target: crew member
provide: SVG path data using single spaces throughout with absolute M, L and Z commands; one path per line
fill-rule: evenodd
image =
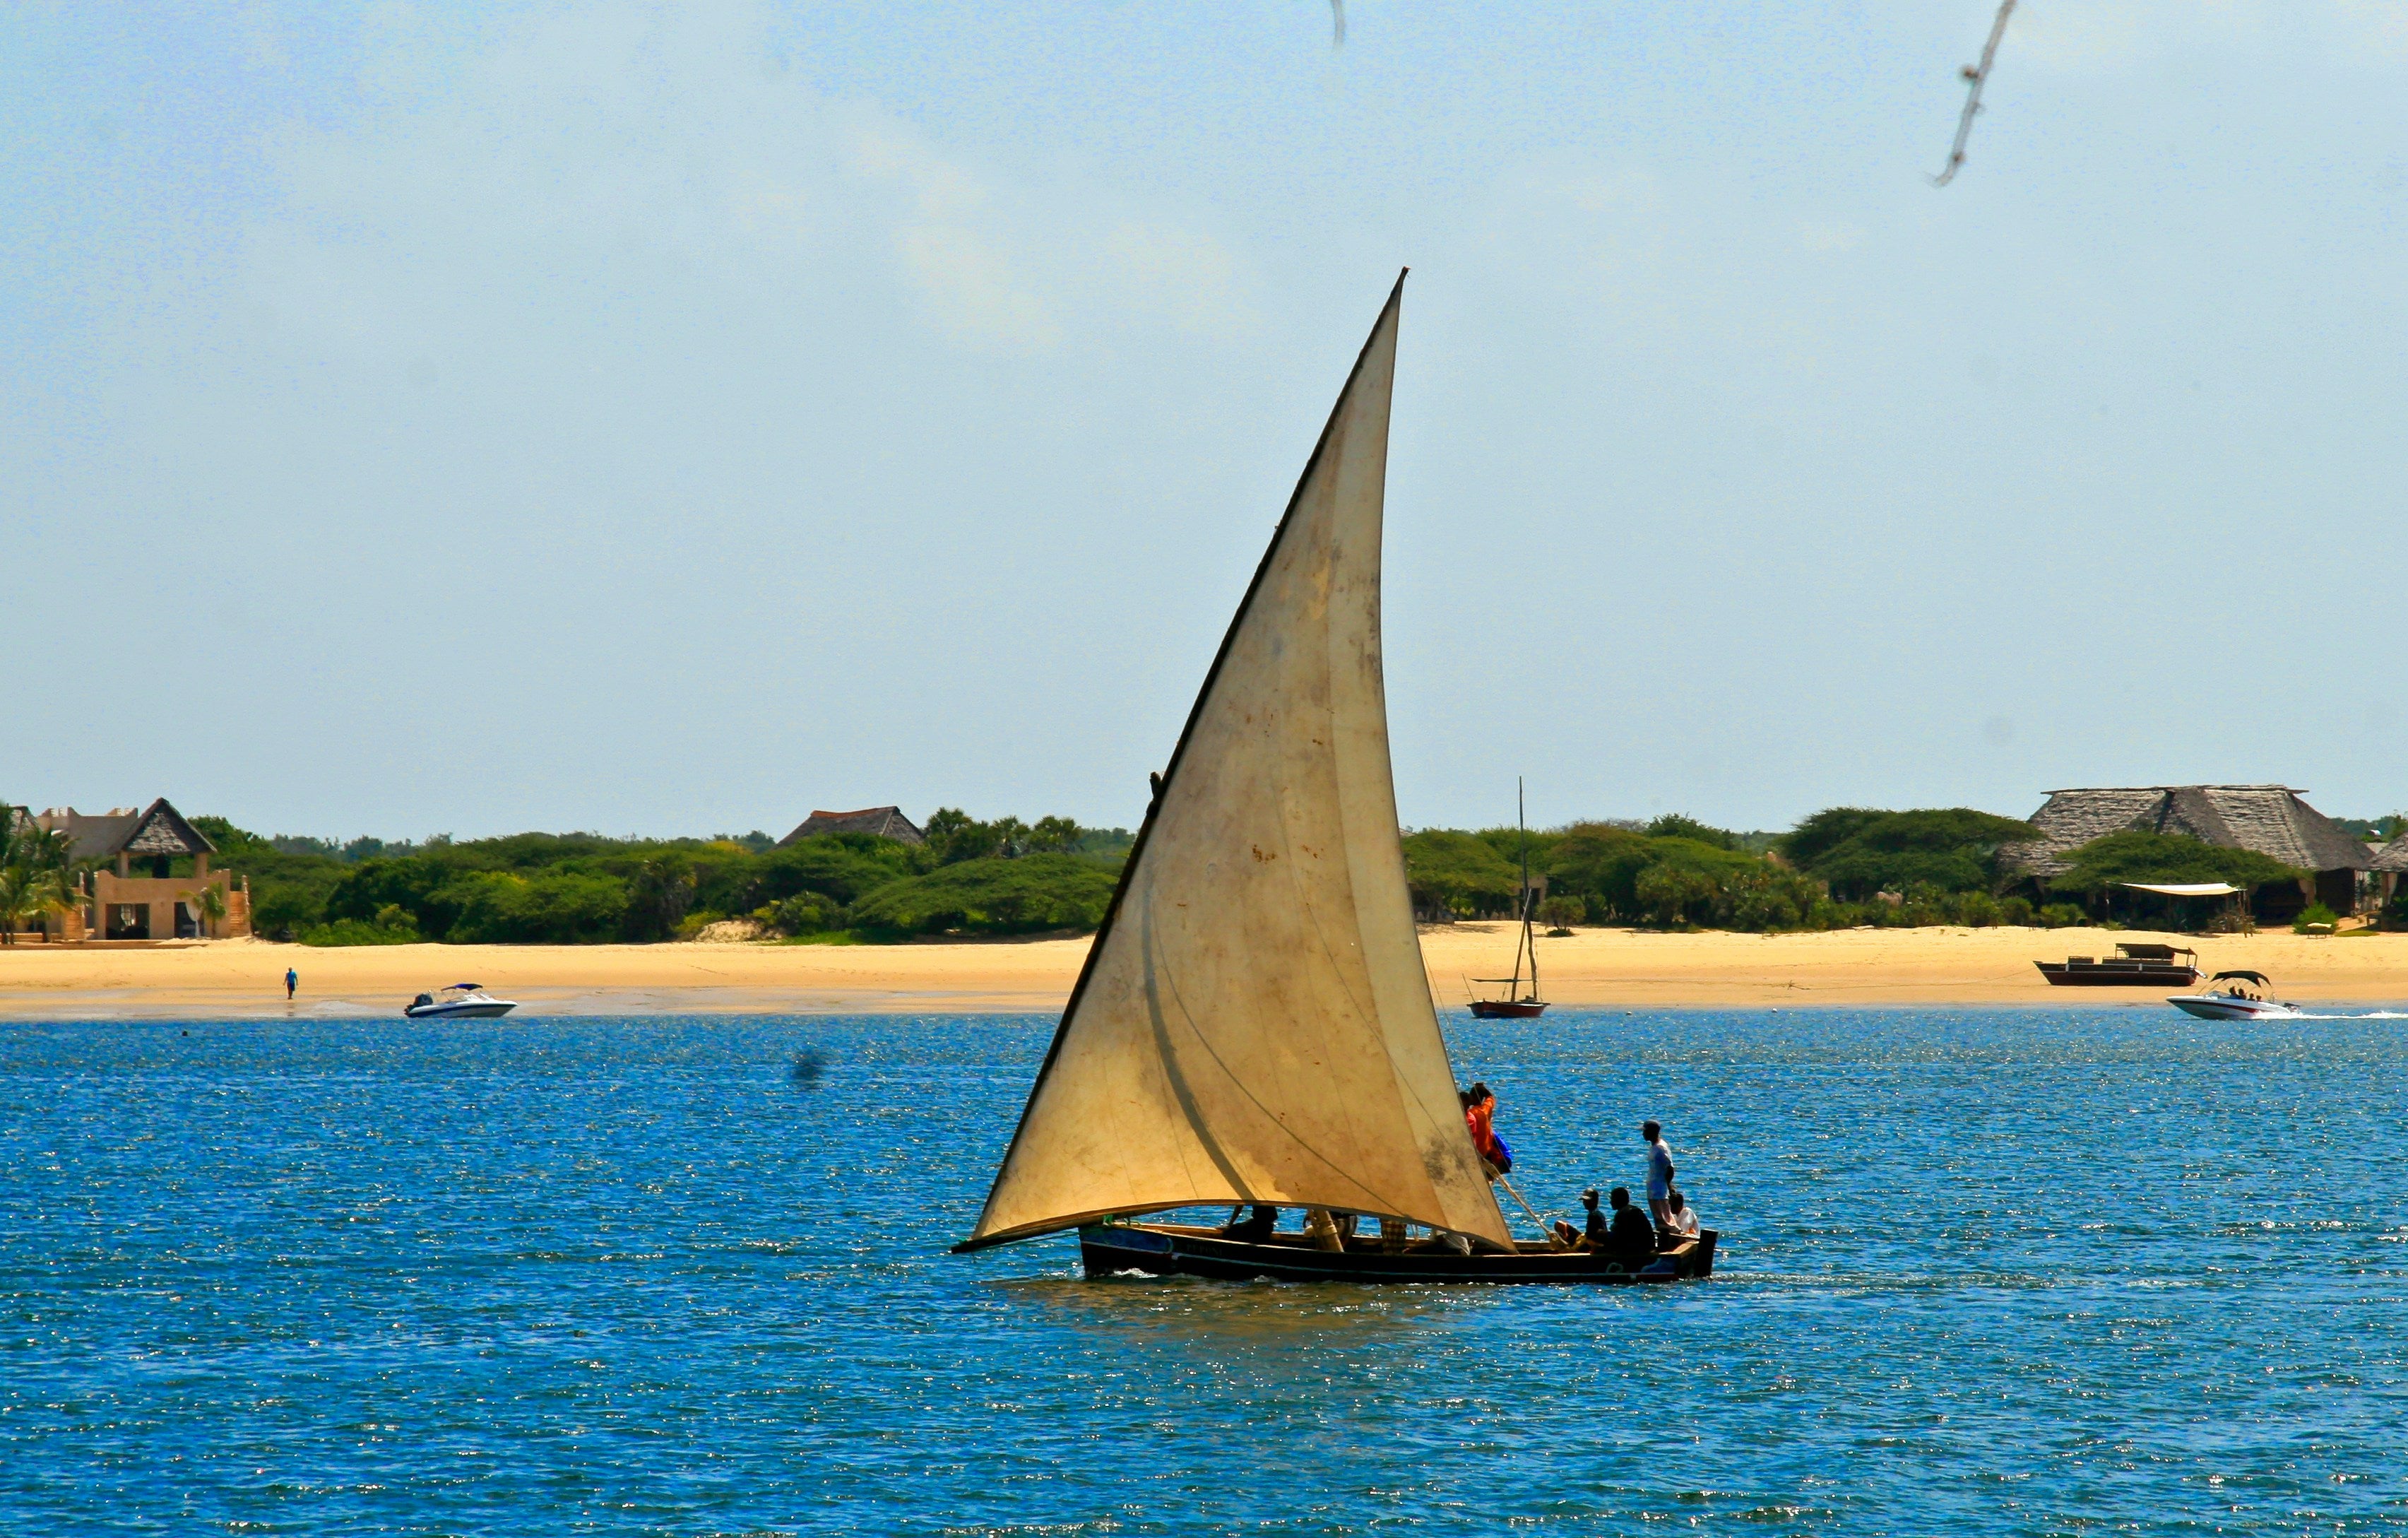
M 1252 1206 L 1244 1218 L 1224 1225 L 1223 1236 L 1244 1243 L 1260 1243 L 1268 1241 L 1276 1228 L 1278 1210 L 1275 1206 L 1257 1203 Z
M 1637 1272 L 1652 1262 L 1656 1250 L 1656 1229 L 1646 1215 L 1631 1203 L 1627 1187 L 1615 1186 L 1610 1196 L 1612 1215 L 1605 1246 L 1606 1253 L 1628 1271 Z
M 1650 1215 L 1658 1228 L 1666 1227 L 1670 1212 L 1669 1201 L 1675 1172 L 1669 1145 L 1662 1140 L 1660 1125 L 1652 1119 L 1643 1124 L 1641 1130 L 1649 1148 L 1646 1189 Z
M 1699 1223 L 1694 1209 L 1688 1206 L 1684 1193 L 1674 1187 L 1668 1198 L 1669 1218 L 1664 1229 L 1667 1238 L 1675 1242 L 1698 1237 Z
M 1476 1083 L 1469 1089 L 1461 1092 L 1468 1130 L 1490 1179 L 1512 1171 L 1512 1163 L 1510 1148 L 1497 1133 L 1494 1125 L 1497 1098 L 1484 1083 Z

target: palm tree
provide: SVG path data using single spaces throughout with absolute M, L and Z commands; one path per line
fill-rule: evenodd
M 194 907 L 200 919 L 203 939 L 214 939 L 214 926 L 224 917 L 227 906 L 224 892 L 217 885 L 212 884 L 201 886 L 194 900 Z
M 45 919 L 51 913 L 70 910 L 76 905 L 70 841 L 65 833 L 44 830 L 5 800 L 0 800 L 0 942 L 10 943 L 19 928 Z
M 13 944 L 18 929 L 35 926 L 53 913 L 65 911 L 73 906 L 73 897 L 61 870 L 53 869 L 37 869 L 22 860 L 0 865 L 0 943 Z

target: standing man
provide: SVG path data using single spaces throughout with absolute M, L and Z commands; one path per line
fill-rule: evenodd
M 1660 1125 L 1652 1119 L 1642 1125 L 1642 1134 L 1649 1146 L 1646 1189 L 1650 1215 L 1659 1229 L 1669 1228 L 1671 1215 L 1670 1204 L 1674 1171 L 1669 1145 L 1662 1140 Z
M 292 1002 L 297 989 L 297 971 L 289 966 L 284 980 L 287 992 L 288 1003 Z

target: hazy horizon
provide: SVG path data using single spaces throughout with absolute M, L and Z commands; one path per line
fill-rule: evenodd
M 2056 785 L 2285 782 L 2329 815 L 2375 818 L 2408 804 L 2381 579 L 2400 567 L 2408 20 L 2350 0 L 2090 0 L 2018 8 L 1956 182 L 1934 189 L 1990 0 L 1647 10 L 1604 3 L 1490 9 L 1353 0 L 1342 50 L 1318 0 L 1145 7 L 246 7 L 150 14 L 61 7 L 2 14 L 0 480 L 18 642 L 0 796 L 93 810 L 159 796 L 265 833 L 789 828 L 810 810 L 891 803 L 1133 826 L 1247 577 L 1397 268 L 1406 284 L 1390 476 L 1385 655 L 1401 815 L 1412 826 L 1510 824 L 1515 775 L 1528 776 L 1532 825 L 1681 812 L 1727 827 L 1779 830 L 1823 806 L 1971 806 L 2023 817 Z

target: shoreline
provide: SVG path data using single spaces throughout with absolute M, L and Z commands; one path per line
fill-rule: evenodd
M 0 948 L 0 1020 L 394 1017 L 414 993 L 469 977 L 519 1002 L 524 1016 L 738 1013 L 1050 1013 L 1061 1010 L 1091 942 L 1078 939 L 846 946 L 673 943 L 649 945 L 311 947 L 244 940 L 150 950 L 85 950 L 32 943 Z M 2306 1004 L 2395 1004 L 2408 1001 L 2408 935 L 2307 937 L 2287 933 L 2197 937 L 2134 930 L 1932 927 L 1770 935 L 1592 928 L 1538 942 L 1544 997 L 1564 1008 L 1965 1006 L 2097 1007 L 2163 1003 L 2161 989 L 2049 987 L 2031 963 L 2073 955 L 2112 956 L 2116 942 L 2155 941 L 2197 949 L 2203 972 L 2250 967 L 2272 977 L 2275 996 Z M 1494 975 L 1512 964 L 1513 926 L 1499 922 L 1425 927 L 1420 941 L 1440 1013 L 1459 1011 L 1471 992 L 1467 977 Z M 300 972 L 301 991 L 288 1008 L 280 981 L 288 966 Z

